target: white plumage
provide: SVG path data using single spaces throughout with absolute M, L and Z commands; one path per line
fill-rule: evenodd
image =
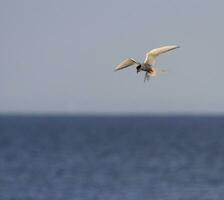
M 118 65 L 117 66 L 115 69 L 116 71 L 119 70 L 123 69 L 134 64 L 141 64 L 139 63 L 133 59 L 131 58 L 127 58 L 124 60 Z
M 136 65 L 137 73 L 141 71 L 146 71 L 145 80 L 148 80 L 150 76 L 155 76 L 156 74 L 156 69 L 153 67 L 156 61 L 157 56 L 158 56 L 163 53 L 179 48 L 179 46 L 173 45 L 168 45 L 170 46 L 165 46 L 153 49 L 147 53 L 145 59 L 143 63 L 141 63 L 137 61 L 132 58 L 127 58 L 121 62 L 121 63 L 116 66 L 115 71 L 117 71 L 126 68 L 130 66 Z
M 154 65 L 157 57 L 158 56 L 163 53 L 165 53 L 169 51 L 173 50 L 179 47 L 180 46 L 171 45 L 169 46 L 164 46 L 159 48 L 153 49 L 146 54 L 146 57 L 144 63 L 151 65 Z

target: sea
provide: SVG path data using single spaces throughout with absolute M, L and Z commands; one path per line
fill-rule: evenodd
M 110 116 L 95 116 L 91 115 L 69 116 L 20 116 L 0 115 L 0 200 L 224 200 L 224 116 L 167 116 L 136 116 L 132 115 Z

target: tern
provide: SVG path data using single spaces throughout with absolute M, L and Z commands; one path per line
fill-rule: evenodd
M 155 76 L 159 73 L 157 72 L 164 72 L 164 70 L 156 70 L 154 65 L 156 61 L 157 56 L 158 56 L 163 53 L 179 48 L 179 46 L 173 45 L 168 45 L 170 46 L 165 46 L 153 49 L 147 53 L 145 59 L 143 63 L 141 63 L 132 58 L 127 58 L 121 62 L 121 63 L 116 66 L 115 71 L 117 71 L 126 68 L 130 66 L 136 66 L 137 73 L 141 72 L 139 71 L 146 71 L 144 81 L 149 80 L 149 79 L 151 76 Z

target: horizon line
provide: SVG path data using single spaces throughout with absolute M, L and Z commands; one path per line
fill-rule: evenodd
M 107 117 L 114 116 L 139 116 L 144 116 L 148 117 L 153 116 L 151 117 L 162 116 L 187 116 L 223 116 L 224 118 L 224 112 L 0 112 L 0 117 L 9 116 L 34 116 L 50 116 L 48 117 L 61 116 L 75 117 L 84 116 L 100 116 L 109 116 Z

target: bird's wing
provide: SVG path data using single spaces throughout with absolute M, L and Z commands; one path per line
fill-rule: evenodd
M 169 51 L 173 50 L 177 48 L 179 48 L 179 46 L 173 45 L 168 45 L 170 46 L 165 46 L 154 49 L 153 49 L 146 54 L 146 57 L 144 62 L 145 64 L 154 65 L 155 63 L 155 61 L 156 57 L 163 53 L 165 53 Z
M 128 67 L 135 64 L 140 64 L 140 63 L 131 58 L 126 58 L 128 59 L 123 60 L 121 63 L 116 66 L 115 71 L 117 71 Z

